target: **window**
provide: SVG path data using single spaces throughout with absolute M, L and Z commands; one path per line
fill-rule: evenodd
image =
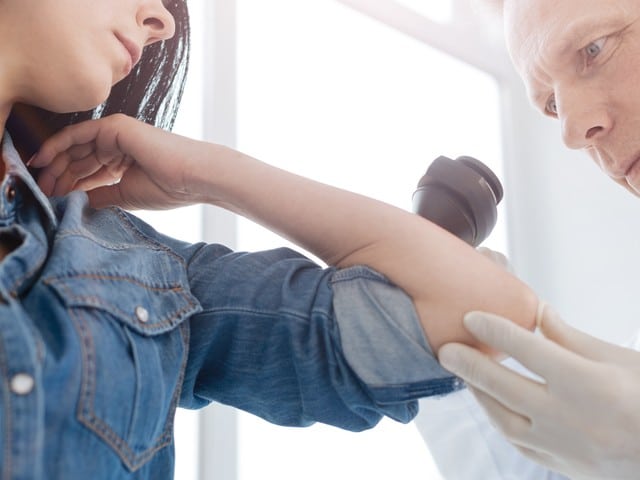
M 414 187 L 432 160 L 442 154 L 453 158 L 467 154 L 481 159 L 502 177 L 499 99 L 498 86 L 492 77 L 439 52 L 340 3 L 331 1 L 262 0 L 238 0 L 238 125 L 238 149 L 274 165 L 334 185 L 370 196 L 409 210 Z M 305 480 L 332 478 L 409 479 L 439 478 L 421 437 L 413 425 L 401 425 L 385 420 L 373 431 L 355 434 L 320 425 L 305 429 L 290 429 L 273 426 L 246 414 L 239 415 L 239 479 L 272 478 L 297 480 L 303 471 Z M 281 246 L 287 242 L 247 220 L 239 220 L 238 249 L 253 250 Z M 506 252 L 506 228 L 501 222 L 486 245 Z
M 238 148 L 263 160 L 310 177 L 409 209 L 413 190 L 432 159 L 442 154 L 452 157 L 467 154 L 478 157 L 502 177 L 497 84 L 488 76 L 340 3 L 326 0 L 299 2 L 292 0 L 238 0 L 238 97 L 237 122 Z M 338 478 L 438 478 L 438 473 L 415 426 L 385 420 L 373 431 L 355 434 L 320 425 L 305 429 L 291 429 L 273 426 L 244 413 L 238 417 L 238 479 L 243 480 L 258 478 L 298 479 L 302 470 L 306 479 L 333 477 Z M 198 138 L 203 138 L 203 104 L 207 76 L 204 60 L 217 61 L 205 51 L 204 25 L 214 24 L 206 15 L 205 0 L 189 0 L 192 23 L 192 52 L 189 78 L 175 132 Z M 195 480 L 206 475 L 209 445 L 200 445 L 203 413 L 179 410 L 176 419 L 176 479 Z M 139 212 L 142 217 L 163 232 L 190 242 L 202 239 L 202 210 L 197 206 L 170 212 Z M 240 219 L 238 228 L 239 248 L 252 250 L 280 246 L 288 242 L 247 221 Z M 451 13 L 449 2 L 419 2 L 404 0 L 400 2 L 420 14 L 444 23 Z M 506 228 L 501 221 L 486 244 L 506 252 Z M 218 479 L 236 479 L 236 467 L 220 467 L 218 457 L 214 466 Z M 225 422 L 221 429 L 234 428 L 233 421 Z M 506 218 L 500 206 L 499 218 Z

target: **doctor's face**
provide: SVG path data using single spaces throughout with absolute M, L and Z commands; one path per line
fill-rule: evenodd
M 565 144 L 572 149 L 584 149 L 611 178 L 640 197 L 640 3 L 636 0 L 504 0 L 507 43 L 514 63 L 525 83 L 532 102 L 543 113 L 558 120 Z

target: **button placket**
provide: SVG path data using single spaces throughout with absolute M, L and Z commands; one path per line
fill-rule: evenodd
M 0 188 L 2 189 L 0 201 L 0 223 L 4 226 L 10 225 L 14 221 L 15 209 L 15 205 L 17 198 L 17 194 L 16 179 L 13 177 L 7 177 Z
M 4 195 L 7 202 L 7 203 L 12 204 L 15 202 L 16 194 L 16 188 L 15 184 L 13 180 L 9 180 L 6 185 L 5 188 Z

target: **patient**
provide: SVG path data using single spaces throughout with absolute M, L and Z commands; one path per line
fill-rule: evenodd
M 10 313 L 0 317 L 1 344 L 15 349 L 0 358 L 13 397 L 0 396 L 0 462 L 6 475 L 27 478 L 170 478 L 173 464 L 172 422 L 176 406 L 196 409 L 214 401 L 232 405 L 279 424 L 303 426 L 319 421 L 354 431 L 373 427 L 384 415 L 406 423 L 415 416 L 419 397 L 445 394 L 461 387 L 460 382 L 440 366 L 432 352 L 448 341 L 473 342 L 462 326 L 462 315 L 471 310 L 492 311 L 533 329 L 538 300 L 526 285 L 458 239 L 428 221 L 392 206 L 285 172 L 224 146 L 201 142 L 167 133 L 178 104 L 184 77 L 188 31 L 186 4 L 180 0 L 58 1 L 0 0 L 0 65 L 4 81 L 0 94 L 0 119 L 3 128 L 0 239 L 7 254 L 0 263 L 0 307 Z M 189 244 L 165 236 L 121 208 L 171 208 L 194 203 L 218 205 L 262 223 L 320 257 L 329 266 L 321 266 L 288 248 L 247 254 L 214 244 Z M 9 434 L 21 425 L 31 425 L 27 431 Z M 18 439 L 31 437 L 28 447 Z

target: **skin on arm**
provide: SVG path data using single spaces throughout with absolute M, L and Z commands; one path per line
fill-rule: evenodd
M 222 161 L 212 169 L 218 173 L 214 178 L 197 175 L 193 182 L 201 193 L 215 192 L 215 198 L 209 198 L 207 203 L 218 204 L 265 225 L 317 255 L 330 265 L 345 267 L 361 264 L 367 265 L 384 274 L 395 284 L 405 290 L 412 298 L 432 348 L 437 351 L 439 347 L 455 338 L 462 342 L 476 344 L 463 327 L 462 320 L 466 312 L 477 309 L 495 312 L 510 312 L 507 317 L 530 329 L 534 327 L 538 299 L 527 286 L 459 239 L 432 223 L 416 215 L 379 201 L 300 177 L 267 165 L 240 153 L 225 149 L 225 153 L 207 156 L 214 162 L 230 155 L 231 161 Z
M 251 219 L 282 235 L 316 255 L 328 264 L 341 268 L 357 265 L 366 265 L 385 275 L 412 297 L 426 335 L 435 352 L 445 343 L 455 341 L 481 346 L 464 328 L 462 320 L 465 313 L 472 310 L 489 311 L 508 318 L 528 329 L 534 329 L 538 298 L 527 285 L 456 237 L 419 216 L 370 198 L 323 184 L 279 169 L 224 146 L 197 141 L 165 132 L 122 115 L 68 127 L 48 141 L 30 164 L 35 167 L 47 167 L 40 173 L 39 182 L 45 193 L 62 194 L 74 188 L 88 189 L 93 206 L 116 204 L 129 208 L 165 208 L 194 203 L 205 203 L 220 206 Z M 104 187 L 118 178 L 119 184 Z

